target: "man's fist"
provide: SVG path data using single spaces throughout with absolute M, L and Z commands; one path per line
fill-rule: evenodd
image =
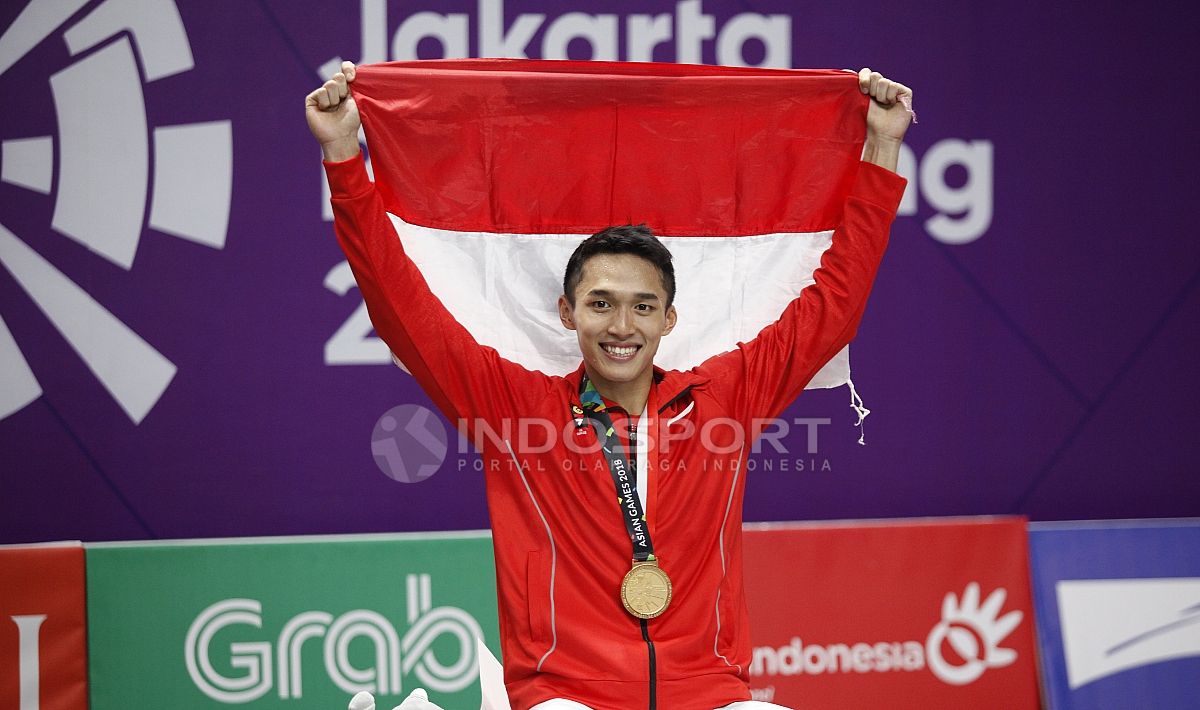
M 349 159 L 359 152 L 358 133 L 361 124 L 359 114 L 349 85 L 355 80 L 356 66 L 348 61 L 342 63 L 341 70 L 321 86 L 306 96 L 305 105 L 306 119 L 311 132 L 320 144 L 326 160 L 337 161 Z
M 889 79 L 864 67 L 858 74 L 860 91 L 872 98 L 867 117 L 867 141 L 875 138 L 900 142 L 903 138 L 912 118 L 911 106 L 913 92 L 909 87 Z

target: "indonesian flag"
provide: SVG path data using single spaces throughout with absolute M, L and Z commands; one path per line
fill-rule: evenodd
M 359 68 L 353 89 L 365 127 L 374 176 L 403 245 L 441 301 L 476 340 L 528 368 L 558 375 L 577 369 L 581 357 L 574 335 L 560 325 L 556 306 L 568 257 L 581 239 L 610 225 L 646 223 L 674 254 L 679 325 L 662 343 L 655 364 L 670 369 L 686 369 L 753 337 L 809 284 L 837 224 L 861 155 L 868 102 L 852 72 L 828 70 L 780 70 L 668 64 L 482 59 L 386 63 Z M 844 385 L 849 377 L 848 352 L 843 349 L 811 380 L 808 388 Z

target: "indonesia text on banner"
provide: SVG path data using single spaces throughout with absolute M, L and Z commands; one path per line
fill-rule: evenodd
M 983 519 L 906 522 L 746 526 L 744 542 L 746 592 L 754 651 L 750 674 L 754 697 L 788 706 L 818 709 L 856 707 L 1022 709 L 1039 707 L 1024 519 Z

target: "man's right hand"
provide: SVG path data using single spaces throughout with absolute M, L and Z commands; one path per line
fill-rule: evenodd
M 359 153 L 358 133 L 361 122 L 356 104 L 349 86 L 355 80 L 356 68 L 352 62 L 342 62 L 341 71 L 305 98 L 306 119 L 311 132 L 320 144 L 325 160 L 333 162 L 343 161 L 353 157 Z
M 417 688 L 399 705 L 392 710 L 444 710 L 440 707 L 429 701 L 425 690 Z M 375 698 L 367 691 L 360 691 L 350 700 L 349 710 L 376 710 Z

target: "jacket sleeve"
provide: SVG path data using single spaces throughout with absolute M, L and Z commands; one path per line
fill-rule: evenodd
M 697 367 L 697 372 L 710 379 L 709 387 L 717 398 L 730 406 L 729 414 L 744 422 L 778 416 L 800 393 L 818 370 L 854 338 L 888 238 L 890 229 L 907 181 L 890 171 L 870 163 L 861 163 L 845 204 L 840 224 L 835 229 L 830 247 L 822 256 L 820 266 L 813 274 L 815 283 L 803 289 L 776 321 L 762 330 L 751 342 L 739 343 L 734 350 L 712 357 Z
M 501 357 L 494 348 L 480 345 L 433 294 L 419 270 L 405 252 L 378 191 L 367 176 L 362 155 L 346 161 L 324 163 L 332 195 L 335 233 L 352 269 L 376 331 L 448 419 L 456 426 L 461 420 L 473 425 L 478 418 L 492 422 L 515 416 L 546 395 L 551 379 L 542 373 L 533 372 Z

